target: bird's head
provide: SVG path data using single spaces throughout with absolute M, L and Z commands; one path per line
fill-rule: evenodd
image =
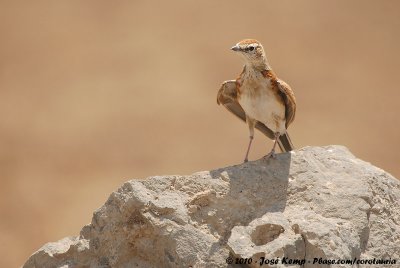
M 262 67 L 263 65 L 267 65 L 267 63 L 265 53 L 261 43 L 254 39 L 244 39 L 231 48 L 234 51 L 238 53 L 244 58 L 246 65 L 254 66 L 258 66 Z

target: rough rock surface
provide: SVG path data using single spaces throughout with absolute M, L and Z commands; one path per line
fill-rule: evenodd
M 91 224 L 84 226 L 79 236 L 65 238 L 57 242 L 46 244 L 28 259 L 23 267 L 260 267 L 260 260 L 265 259 L 264 267 L 299 267 L 302 259 L 307 260 L 302 267 L 331 267 L 325 264 L 312 264 L 314 257 L 323 260 L 350 259 L 392 259 L 392 265 L 367 264 L 358 267 L 400 267 L 400 182 L 384 171 L 354 157 L 346 148 L 339 146 L 307 147 L 291 153 L 278 154 L 275 159 L 259 160 L 216 170 L 196 173 L 188 176 L 157 176 L 142 180 L 130 180 L 110 196 L 106 203 L 94 213 Z M 225 262 L 229 256 L 233 262 L 247 262 L 239 258 L 252 258 L 252 264 L 230 265 Z M 283 263 L 283 257 L 295 263 Z M 276 265 L 268 261 L 279 258 Z M 342 264 L 333 267 L 351 267 Z

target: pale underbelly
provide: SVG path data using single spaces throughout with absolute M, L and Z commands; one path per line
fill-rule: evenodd
M 247 116 L 263 123 L 274 132 L 285 133 L 285 108 L 282 103 L 275 99 L 275 96 L 267 94 L 263 95 L 260 95 L 256 97 L 242 94 L 239 99 L 239 103 L 244 110 Z

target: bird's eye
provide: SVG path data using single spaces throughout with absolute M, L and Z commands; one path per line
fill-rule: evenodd
M 254 49 L 253 45 L 252 47 L 251 45 L 248 49 L 251 51 L 255 50 Z

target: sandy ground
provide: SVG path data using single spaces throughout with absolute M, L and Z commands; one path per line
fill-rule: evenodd
M 184 174 L 240 163 L 243 159 L 248 140 L 247 127 L 216 104 L 216 93 L 222 81 L 235 78 L 241 70 L 242 61 L 228 49 L 242 38 L 257 38 L 263 43 L 270 61 L 278 76 L 290 84 L 295 92 L 298 104 L 296 120 L 289 129 L 295 146 L 339 144 L 347 146 L 355 155 L 384 169 L 399 177 L 400 120 L 398 116 L 400 74 L 400 1 L 394 1 L 244 1 L 105 1 L 0 1 L 0 8 L 0 230 L 0 267 L 18 267 L 37 249 L 46 242 L 77 234 L 82 226 L 90 221 L 93 211 L 104 203 L 110 193 L 128 179 L 167 174 Z M 250 159 L 259 159 L 270 149 L 272 142 L 257 134 Z

